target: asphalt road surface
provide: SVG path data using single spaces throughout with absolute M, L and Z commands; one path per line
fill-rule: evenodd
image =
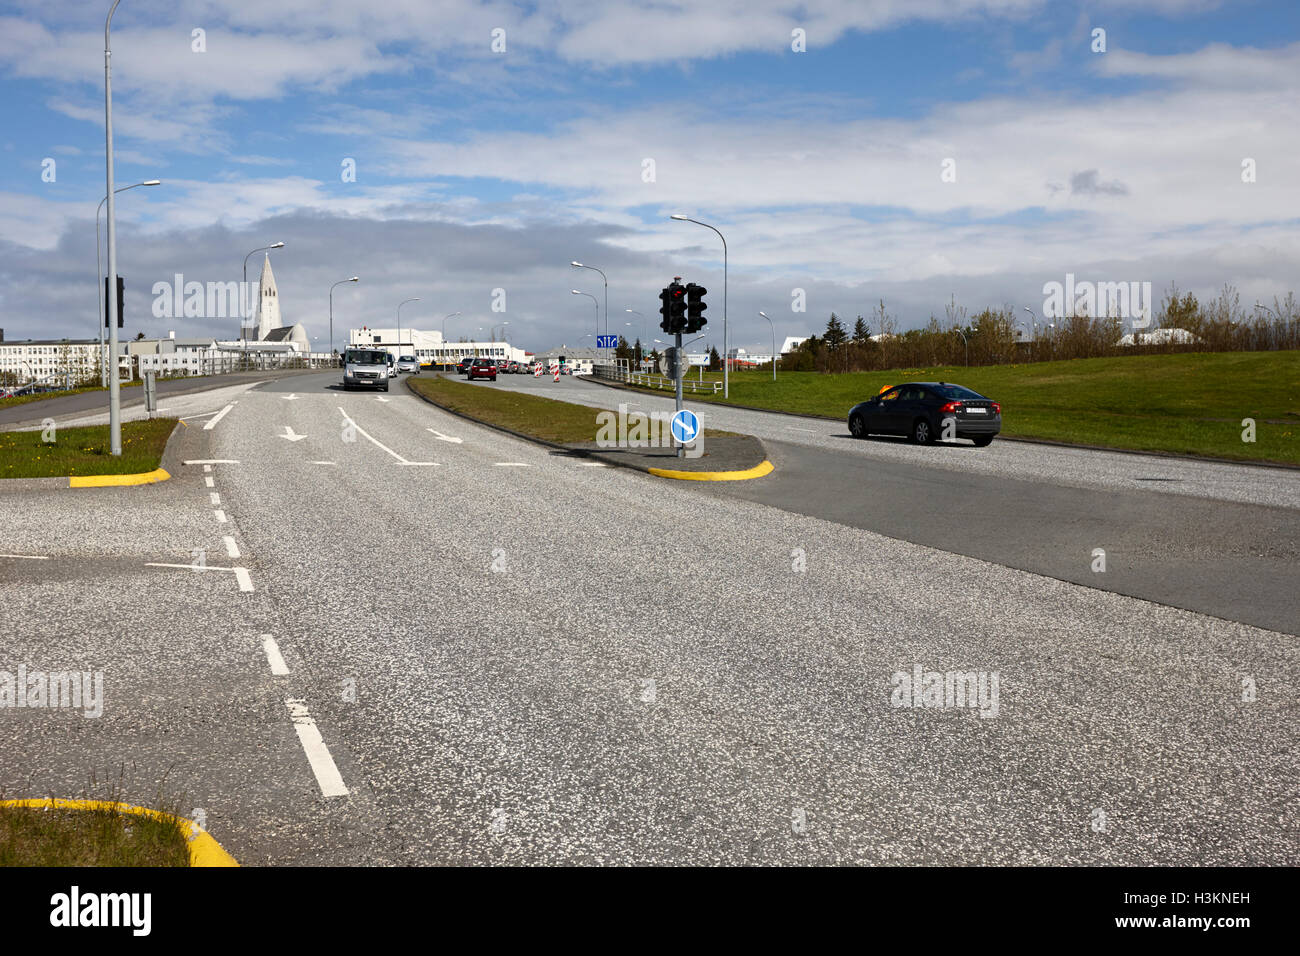
M 472 425 L 395 388 L 390 394 L 340 393 L 327 373 L 222 394 L 177 436 L 173 481 L 139 488 L 0 492 L 0 669 L 102 671 L 104 716 L 51 708 L 1 709 L 0 789 L 7 795 L 81 795 L 91 777 L 123 781 L 123 798 L 150 803 L 160 786 L 202 814 L 209 831 L 243 863 L 975 863 L 1288 864 L 1300 855 L 1300 806 L 1294 753 L 1300 659 L 1295 636 L 1062 580 L 737 495 L 600 466 Z M 919 707 L 903 681 L 915 672 L 975 672 L 980 706 Z M 995 443 L 970 472 L 1034 482 L 1034 447 Z M 1186 493 L 1146 492 L 1150 509 L 1187 498 L 1214 502 L 1215 471 L 1163 462 L 1187 478 Z M 909 446 L 859 442 L 850 453 L 936 477 Z M 1074 488 L 1121 467 L 1080 454 Z M 601 387 L 565 381 L 546 394 L 576 396 Z M 773 452 L 845 443 L 817 435 Z M 1249 487 L 1285 494 L 1289 473 Z M 1072 517 L 1084 548 L 1087 516 Z

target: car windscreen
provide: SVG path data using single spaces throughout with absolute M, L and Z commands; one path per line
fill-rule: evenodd
M 414 362 L 415 360 L 414 356 L 407 355 L 401 357 L 401 361 L 408 362 Z
M 376 351 L 359 350 L 346 352 L 345 362 L 349 364 L 370 365 L 387 364 L 387 356 L 385 352 Z
M 946 399 L 953 400 L 982 399 L 984 396 L 972 390 L 958 385 L 948 384 L 939 384 L 941 385 L 930 386 L 932 390 Z

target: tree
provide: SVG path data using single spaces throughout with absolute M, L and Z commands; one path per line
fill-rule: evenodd
M 709 365 L 709 371 L 716 371 L 720 370 L 722 366 L 722 360 L 717 350 L 716 346 L 711 346 L 710 350 Z
M 847 333 L 836 314 L 832 311 L 823 338 L 829 350 L 834 351 L 847 340 Z
M 855 324 L 852 339 L 854 343 L 859 345 L 864 344 L 869 340 L 869 329 L 863 317 L 858 314 Z

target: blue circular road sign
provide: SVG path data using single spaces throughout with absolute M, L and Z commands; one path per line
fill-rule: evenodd
M 699 420 L 695 413 L 687 409 L 680 409 L 672 418 L 670 427 L 673 438 L 682 444 L 686 444 L 694 440 L 699 431 Z

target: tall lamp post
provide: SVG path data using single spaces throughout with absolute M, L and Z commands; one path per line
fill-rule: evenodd
M 776 382 L 776 364 L 777 358 L 775 337 L 774 324 L 770 318 L 764 312 L 759 311 L 759 315 L 767 320 L 772 329 L 772 363 L 773 381 Z
M 115 191 L 112 116 L 111 79 L 111 49 L 110 36 L 111 20 L 120 0 L 114 0 L 105 22 L 104 39 L 106 171 L 108 274 L 115 278 L 117 273 L 114 195 Z M 108 299 L 106 308 L 109 325 L 109 345 L 114 372 L 109 378 L 109 408 L 110 452 L 112 456 L 120 456 L 122 451 L 119 377 L 116 370 L 117 332 L 118 311 L 115 291 Z
M 457 311 L 444 316 L 442 320 L 442 346 L 444 353 L 444 357 L 450 359 L 450 354 L 445 354 L 448 353 L 446 335 L 446 319 L 461 315 L 462 311 Z M 452 364 L 449 362 L 446 364 Z
M 609 334 L 608 317 L 608 283 L 603 271 L 596 267 L 587 265 L 577 261 L 571 261 L 571 266 L 579 268 L 584 268 L 596 271 L 601 275 L 604 285 L 604 290 L 605 306 L 604 310 L 605 320 L 605 333 Z M 599 326 L 596 331 L 599 333 Z
M 584 295 L 593 299 L 596 312 L 596 326 L 595 330 L 597 337 L 600 332 L 600 304 L 594 295 L 576 290 L 571 290 L 571 294 L 580 295 Z
M 413 297 L 399 303 L 397 307 L 397 343 L 398 353 L 397 358 L 401 358 L 401 307 L 406 304 L 413 302 L 420 301 L 420 297 Z
M 673 214 L 669 217 L 674 220 L 691 222 L 713 230 L 722 240 L 724 255 L 724 303 L 723 328 L 724 398 L 729 397 L 729 359 L 727 321 L 727 260 L 728 256 L 726 238 L 717 228 L 707 223 L 679 214 Z
M 332 357 L 334 353 L 333 340 L 333 318 L 332 297 L 334 288 L 338 285 L 353 282 L 359 282 L 359 276 L 354 276 L 347 279 L 338 281 L 331 286 L 329 292 L 329 322 L 330 334 L 329 338 L 330 344 L 330 353 Z
M 625 312 L 636 315 L 641 317 L 641 322 L 642 330 L 641 341 L 644 343 L 646 336 L 645 318 L 644 314 L 636 310 L 630 309 L 625 309 Z
M 104 355 L 105 333 L 104 309 L 105 310 L 104 298 L 107 293 L 102 272 L 100 233 L 100 214 L 108 197 L 104 196 L 97 209 L 96 220 L 96 242 L 98 299 L 99 303 L 99 329 L 101 385 L 107 386 L 107 362 Z M 160 180 L 148 180 L 129 186 L 117 188 L 114 193 L 119 193 L 143 186 L 154 186 L 162 184 Z
M 1036 315 L 1033 310 L 1027 307 L 1023 307 L 1024 311 L 1029 313 L 1031 317 L 1031 358 L 1036 357 Z
M 258 251 L 266 251 L 272 249 L 284 248 L 285 242 L 279 241 L 265 247 L 261 247 L 253 250 L 244 257 L 243 268 L 243 284 L 241 287 L 241 300 L 244 300 L 244 293 L 247 289 L 247 263 L 249 258 Z M 249 318 L 245 309 L 241 331 L 241 336 L 246 343 L 248 337 L 247 333 Z M 243 302 L 246 307 L 252 303 Z
M 953 327 L 963 339 L 965 346 L 965 365 L 969 367 L 969 350 L 967 336 L 959 327 Z

